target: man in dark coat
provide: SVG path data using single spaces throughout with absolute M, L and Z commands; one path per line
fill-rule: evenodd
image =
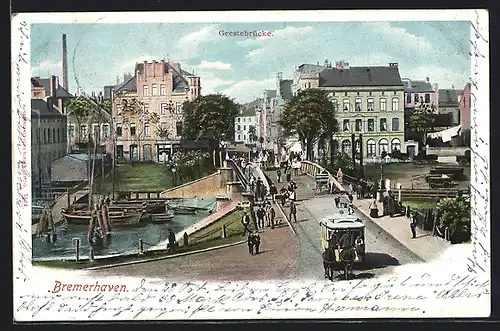
M 276 173 L 277 173 L 277 182 L 280 183 L 281 183 L 281 174 L 282 176 L 281 171 L 279 168 Z
M 249 225 L 251 220 L 249 215 L 248 215 L 246 211 L 244 211 L 243 214 L 241 221 L 244 227 L 244 231 L 243 235 L 244 237 L 247 232 L 250 234 L 251 232 L 250 228 L 249 230 Z
M 259 254 L 260 246 L 261 242 L 261 238 L 258 232 L 257 231 L 253 233 L 253 237 L 254 243 L 255 254 Z
M 253 233 L 250 232 L 248 235 L 247 241 L 249 252 L 250 255 L 254 255 L 254 238 Z
M 257 220 L 257 227 L 260 228 L 264 228 L 265 224 L 264 222 L 265 212 L 264 208 L 261 205 L 256 212 Z
M 290 211 L 289 218 L 290 222 L 292 222 L 292 218 L 294 222 L 297 222 L 297 209 L 295 203 L 292 201 L 291 200 L 290 207 Z
M 269 210 L 269 215 L 270 225 L 273 230 L 275 226 L 275 220 L 276 214 L 275 210 L 273 206 L 271 206 Z
M 171 252 L 175 252 L 176 246 L 176 240 L 175 235 L 171 229 L 169 229 L 168 232 L 169 249 Z
M 416 217 L 414 213 L 413 212 L 410 216 L 410 227 L 412 235 L 412 239 L 415 239 L 416 237 Z
M 262 187 L 263 183 L 262 181 L 259 177 L 256 182 L 256 189 L 255 196 L 256 200 L 262 199 L 261 198 Z
M 270 187 L 270 192 L 273 203 L 275 200 L 275 195 L 278 194 L 277 188 L 276 187 L 274 183 L 272 183 Z
M 396 205 L 395 207 L 395 200 L 391 193 L 389 193 L 389 195 L 387 198 L 387 203 L 388 213 L 392 219 L 393 216 L 394 217 Z

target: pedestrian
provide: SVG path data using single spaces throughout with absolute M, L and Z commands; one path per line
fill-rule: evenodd
M 276 194 L 278 194 L 277 188 L 276 187 L 274 183 L 272 183 L 270 187 L 270 191 L 271 197 L 273 202 L 275 202 L 275 198 Z
M 254 237 L 252 232 L 251 231 L 248 235 L 247 241 L 249 252 L 250 255 L 254 255 Z
M 106 205 L 109 206 L 110 206 L 111 201 L 109 197 L 110 196 L 107 196 L 105 202 Z
M 276 173 L 277 175 L 277 182 L 280 183 L 281 183 L 281 171 L 279 168 Z
M 410 227 L 412 234 L 412 239 L 415 239 L 416 237 L 416 217 L 414 213 L 411 213 L 410 218 Z
M 258 232 L 254 232 L 253 234 L 254 246 L 255 253 L 256 255 L 259 254 L 261 241 L 261 238 Z
M 391 218 L 393 218 L 395 213 L 395 200 L 391 193 L 390 192 L 387 198 L 387 202 L 388 214 L 389 214 Z
M 375 218 L 379 217 L 378 216 L 378 208 L 377 204 L 376 199 L 373 199 L 373 200 L 369 207 L 370 211 L 370 217 Z
M 353 203 L 353 196 L 350 192 L 348 195 L 348 198 L 351 204 Z
M 250 188 L 252 193 L 254 192 L 255 186 L 255 177 L 252 175 L 250 175 L 250 181 L 249 179 L 250 184 Z
M 289 218 L 291 223 L 293 217 L 293 219 L 296 224 L 297 220 L 297 215 L 296 217 L 297 211 L 296 206 L 294 202 L 292 201 L 291 200 L 290 207 L 290 211 Z
M 169 250 L 171 253 L 175 252 L 176 248 L 176 240 L 174 232 L 170 229 L 168 231 Z
M 251 230 L 249 228 L 250 220 L 250 216 L 246 213 L 248 212 L 244 211 L 243 214 L 241 221 L 244 227 L 244 231 L 243 236 L 245 236 L 247 232 L 250 233 L 251 233 Z
M 284 187 L 283 187 L 280 189 L 281 201 L 283 208 L 285 205 L 288 193 L 287 189 Z
M 340 197 L 338 196 L 334 198 L 335 207 L 338 208 L 340 208 Z
M 358 200 L 363 198 L 363 189 L 361 183 L 361 181 L 358 185 L 357 183 L 356 192 L 356 197 Z
M 276 214 L 275 210 L 273 206 L 271 206 L 269 211 L 269 215 L 270 219 L 271 229 L 274 229 L 275 227 L 275 220 Z
M 261 198 L 262 191 L 262 187 L 263 183 L 261 179 L 259 177 L 256 182 L 256 188 L 255 197 L 257 201 Z
M 257 228 L 264 228 L 264 222 L 265 212 L 262 206 L 260 206 L 256 213 L 257 213 Z

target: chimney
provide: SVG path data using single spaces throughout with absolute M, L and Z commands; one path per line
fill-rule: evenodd
M 398 67 L 398 63 L 389 63 L 389 66 L 392 67 Z
M 66 34 L 63 34 L 62 37 L 62 71 L 63 87 L 68 91 L 69 91 L 68 84 L 68 68 L 67 53 Z
M 52 75 L 51 74 L 49 81 L 49 96 L 53 98 L 54 100 L 56 97 L 56 92 L 59 84 L 58 83 L 58 79 L 56 76 Z
M 429 83 L 430 81 L 429 77 L 426 77 L 426 82 Z

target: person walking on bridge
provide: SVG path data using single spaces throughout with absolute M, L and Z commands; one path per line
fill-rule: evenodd
M 271 206 L 268 213 L 269 213 L 269 217 L 271 229 L 274 229 L 275 227 L 275 222 L 276 212 L 273 206 Z
M 260 230 L 261 229 L 265 227 L 264 216 L 265 218 L 265 211 L 263 207 L 261 206 L 260 206 L 256 213 L 257 215 L 257 226 Z
M 290 210 L 289 219 L 291 223 L 292 221 L 292 217 L 295 223 L 297 222 L 297 218 L 296 213 L 297 215 L 296 203 L 295 205 L 294 201 L 291 201 L 290 206 Z
M 280 183 L 281 183 L 281 174 L 282 176 L 281 171 L 281 169 L 277 169 L 276 173 L 277 175 L 277 182 Z
M 250 220 L 250 216 L 246 213 L 248 212 L 244 211 L 243 214 L 241 221 L 243 226 L 244 226 L 244 231 L 243 236 L 245 236 L 247 232 L 250 233 L 251 233 L 251 230 L 249 228 Z

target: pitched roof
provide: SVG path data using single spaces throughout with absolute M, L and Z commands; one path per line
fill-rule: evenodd
M 403 83 L 405 87 L 405 92 L 412 93 L 417 93 L 434 92 L 434 90 L 432 86 L 429 82 L 425 81 L 417 80 L 403 80 Z
M 316 73 L 326 69 L 326 66 L 321 65 L 307 64 L 302 64 L 298 66 L 296 71 L 302 73 Z
M 243 104 L 244 109 L 254 108 L 258 107 L 257 108 L 261 106 L 263 99 L 261 98 L 259 98 L 253 101 L 249 102 Z
M 281 80 L 280 83 L 280 93 L 283 99 L 288 101 L 292 99 L 293 96 L 292 89 L 293 80 L 289 79 L 285 80 Z
M 457 105 L 458 107 L 458 101 L 457 90 L 451 89 L 440 89 L 438 95 L 439 93 L 439 95 L 438 99 L 439 105 Z
M 31 99 L 31 103 L 32 115 L 34 117 L 38 116 L 37 111 L 39 112 L 41 117 L 60 117 L 62 118 L 66 116 L 62 114 L 61 114 L 55 106 L 49 107 L 49 105 L 45 100 L 41 99 Z
M 115 84 L 114 90 L 116 93 L 123 92 L 133 91 L 137 91 L 136 82 L 136 77 L 135 75 L 124 81 L 116 85 Z
M 256 115 L 256 111 L 255 108 L 251 107 L 253 108 L 247 108 L 242 110 L 242 112 L 237 116 L 240 117 L 251 117 Z
M 397 66 L 372 66 L 370 67 L 351 67 L 347 69 L 327 68 L 320 72 L 320 76 L 319 87 L 332 87 L 355 86 L 399 86 L 404 87 Z
M 41 87 L 43 87 L 45 91 L 45 95 L 50 96 L 50 78 L 45 78 L 33 77 L 32 76 L 31 81 L 32 86 Z M 59 84 L 56 90 L 56 98 L 70 98 L 74 96 L 70 93 Z

